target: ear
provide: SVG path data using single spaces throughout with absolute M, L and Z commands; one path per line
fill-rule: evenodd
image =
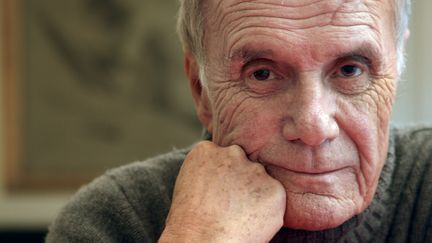
M 205 128 L 212 134 L 212 112 L 207 91 L 202 85 L 200 78 L 199 70 L 199 66 L 193 54 L 188 50 L 186 50 L 184 56 L 184 66 L 187 77 L 189 81 L 189 86 L 195 103 L 195 107 L 197 115 L 199 119 Z

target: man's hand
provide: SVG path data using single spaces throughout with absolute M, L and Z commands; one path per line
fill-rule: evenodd
M 268 175 L 261 164 L 249 161 L 244 151 L 238 145 L 222 148 L 211 142 L 205 141 L 196 145 L 186 158 L 176 181 L 171 208 L 166 223 L 166 227 L 159 242 L 269 242 L 283 225 L 283 218 L 285 210 L 286 196 L 283 186 L 279 182 Z

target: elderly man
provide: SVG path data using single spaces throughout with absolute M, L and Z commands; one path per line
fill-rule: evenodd
M 389 129 L 389 120 L 395 96 L 398 78 L 403 68 L 403 52 L 408 33 L 409 0 L 257 0 L 253 1 L 233 0 L 182 0 L 179 18 L 179 29 L 185 52 L 185 68 L 200 120 L 210 136 L 190 149 L 178 151 L 111 171 L 80 191 L 65 208 L 51 228 L 47 241 L 68 242 L 227 242 L 424 242 L 432 239 L 432 129 L 423 127 Z

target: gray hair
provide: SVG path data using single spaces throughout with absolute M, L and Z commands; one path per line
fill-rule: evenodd
M 399 75 L 404 71 L 405 67 L 405 61 L 404 50 L 406 39 L 406 34 L 409 28 L 409 21 L 411 13 L 411 0 L 395 0 L 394 12 L 395 30 L 395 36 L 397 52 L 397 66 Z
M 204 35 L 203 20 L 204 16 L 202 11 L 203 7 L 203 0 L 180 0 L 180 6 L 178 14 L 177 30 L 184 49 L 190 51 L 195 57 L 200 67 L 200 75 L 202 79 L 205 59 L 204 54 L 204 45 L 203 40 Z M 394 10 L 395 36 L 397 51 L 397 66 L 399 74 L 403 72 L 405 65 L 404 49 L 405 41 L 405 34 L 408 30 L 409 20 L 411 12 L 411 0 L 395 0 L 393 8 Z

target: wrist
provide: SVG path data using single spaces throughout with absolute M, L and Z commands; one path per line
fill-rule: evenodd
M 183 229 L 173 230 L 166 228 L 162 233 L 158 243 L 166 243 L 170 242 L 170 243 L 174 242 L 178 243 L 205 242 L 214 243 L 237 242 L 243 242 L 231 237 L 228 237 L 221 232 L 205 230 L 201 229 L 200 230 L 196 230 L 188 228 L 189 229 Z

